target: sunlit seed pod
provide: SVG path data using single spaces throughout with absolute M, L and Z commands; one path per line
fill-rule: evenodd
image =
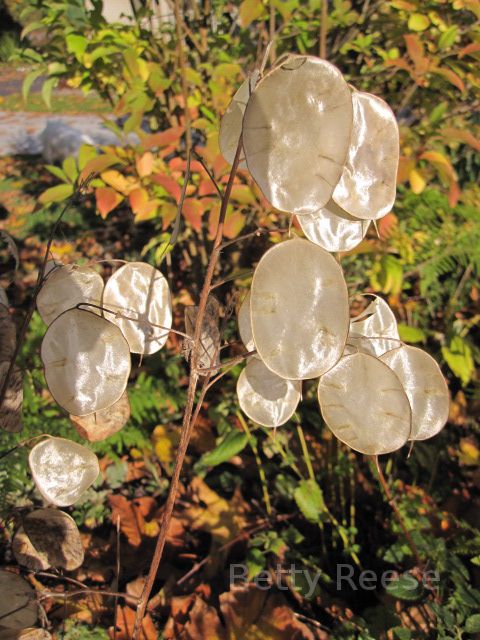
M 333 193 L 333 200 L 342 208 L 356 218 L 367 219 L 378 219 L 389 213 L 395 201 L 397 172 L 399 160 L 399 131 L 395 116 L 385 101 L 368 93 L 353 91 L 352 95 L 353 107 L 353 122 L 352 135 L 347 160 L 340 179 Z
M 268 250 L 261 259 L 255 271 L 252 284 L 250 301 L 253 339 L 259 356 L 270 370 L 283 378 L 297 380 L 319 377 L 335 365 L 340 358 L 345 347 L 349 322 L 348 293 L 342 270 L 334 258 L 322 248 L 304 239 L 295 238 L 281 243 Z
M 37 309 L 43 321 L 49 325 L 63 312 L 76 306 L 81 303 L 89 303 L 97 306 L 84 308 L 99 315 L 101 311 L 96 308 L 100 306 L 104 285 L 102 277 L 92 268 L 73 265 L 66 265 L 52 268 L 37 297 Z
M 386 301 L 379 297 L 373 294 L 363 294 L 367 297 L 372 297 L 373 301 L 364 309 L 364 311 L 350 321 L 350 327 L 348 339 L 348 345 L 355 347 L 360 351 L 377 357 L 390 350 L 397 348 L 402 345 L 399 337 L 397 321 L 393 312 Z
M 449 394 L 446 382 L 436 361 L 424 351 L 415 347 L 405 345 L 387 352 L 381 356 L 382 362 L 389 366 L 401 381 L 411 405 L 412 415 L 412 430 L 410 440 L 424 440 L 432 437 L 439 433 L 448 420 L 449 410 Z
M 249 171 L 267 199 L 277 209 L 298 214 L 313 213 L 327 204 L 341 176 L 349 147 L 353 118 L 353 112 L 351 92 L 339 70 L 330 63 L 312 56 L 290 56 L 287 60 L 275 68 L 259 82 L 248 103 L 243 120 L 243 141 L 245 156 Z
M 311 214 L 299 215 L 297 219 L 306 237 L 312 242 L 322 247 L 329 252 L 342 252 L 351 250 L 359 244 L 365 236 L 371 221 L 361 220 L 357 219 L 351 216 L 335 203 L 331 199 L 324 207 Z
M 36 510 L 28 514 L 23 521 L 23 528 L 37 551 L 46 554 L 51 566 L 73 571 L 82 565 L 84 557 L 84 551 L 79 530 L 73 518 L 66 513 L 57 509 L 47 508 Z
M 99 466 L 97 456 L 89 449 L 75 442 L 63 438 L 51 437 L 40 442 L 33 447 L 29 456 L 29 465 L 37 488 L 46 501 L 57 506 L 69 506 L 76 502 L 87 489 L 93 484 L 99 473 Z
M 248 101 L 258 81 L 259 72 L 257 69 L 252 75 L 243 82 L 233 97 L 231 102 L 221 120 L 219 132 L 219 145 L 222 155 L 229 164 L 233 164 L 238 144 L 242 129 L 242 124 L 243 118 Z M 239 168 L 246 168 L 244 153 L 242 152 L 240 158 Z
M 32 626 L 36 621 L 38 616 L 34 590 L 26 580 L 14 573 L 0 568 L 0 628 L 8 630 L 12 629 L 19 630 Z
M 389 453 L 402 447 L 408 439 L 411 431 L 411 413 L 409 401 L 400 381 L 390 368 L 375 357 L 361 353 L 343 357 L 338 364 L 320 379 L 318 393 L 321 413 L 326 423 L 337 438 L 355 450 L 368 455 L 377 455 Z
M 245 414 L 256 423 L 268 427 L 278 427 L 288 421 L 292 416 L 296 409 L 301 397 L 301 381 L 287 380 L 278 376 L 270 371 L 259 358 L 251 357 L 240 375 L 237 384 L 237 393 L 240 407 Z
M 237 320 L 240 337 L 245 347 L 248 352 L 255 350 L 255 344 L 253 340 L 250 305 L 251 293 L 252 292 L 248 291 L 238 311 Z
M 103 306 L 119 315 L 106 313 L 106 317 L 116 324 L 121 330 L 130 345 L 131 352 L 147 355 L 155 353 L 163 347 L 167 339 L 172 323 L 172 311 L 170 291 L 167 281 L 161 272 L 146 263 L 134 262 L 126 264 L 116 271 L 106 283 L 103 296 Z M 128 320 L 122 315 L 133 319 Z
M 56 402 L 70 414 L 82 416 L 106 409 L 118 401 L 125 390 L 130 372 L 131 360 L 128 344 L 119 328 L 107 320 L 88 311 L 73 309 L 63 313 L 49 327 L 43 339 L 41 347 L 41 357 L 44 365 L 46 382 Z
M 89 441 L 94 442 L 103 440 L 107 438 L 121 430 L 129 420 L 131 411 L 127 392 L 125 391 L 117 402 L 111 406 L 98 412 L 83 416 L 70 415 L 70 419 L 78 434 Z
M 0 427 L 8 432 L 15 433 L 21 431 L 22 427 L 23 384 L 23 376 L 21 371 L 16 365 L 11 372 L 5 394 L 0 411 Z M 4 381 L 10 366 L 10 362 L 0 362 L 0 389 L 3 387 Z

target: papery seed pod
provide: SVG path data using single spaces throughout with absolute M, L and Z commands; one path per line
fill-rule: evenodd
M 253 338 L 259 356 L 269 369 L 283 378 L 297 380 L 318 377 L 333 367 L 340 358 L 345 346 L 349 323 L 348 292 L 341 268 L 331 255 L 320 247 L 306 240 L 297 238 L 280 243 L 268 250 L 261 259 L 255 271 L 252 284 L 250 301 Z
M 251 293 L 252 292 L 248 291 L 239 309 L 237 317 L 237 321 L 240 337 L 245 347 L 248 352 L 255 350 L 255 345 L 253 339 L 251 320 L 251 311 L 250 307 Z
M 35 601 L 35 592 L 27 581 L 13 572 L 0 568 L 0 627 L 9 630 L 17 630 L 32 626 L 36 621 L 38 616 L 37 605 Z
M 16 328 L 7 306 L 0 304 L 0 362 L 8 362 L 12 359 L 16 345 Z
M 134 262 L 126 264 L 116 271 L 106 283 L 103 296 L 103 306 L 118 315 L 106 313 L 106 317 L 119 327 L 127 340 L 132 352 L 147 355 L 155 353 L 163 347 L 167 339 L 172 323 L 172 312 L 170 291 L 167 281 L 161 272 L 146 263 Z
M 312 242 L 322 247 L 329 252 L 342 252 L 351 250 L 361 242 L 365 236 L 371 221 L 361 220 L 357 219 L 350 215 L 335 203 L 331 199 L 324 207 L 311 214 L 299 215 L 297 219 L 306 237 Z
M 131 364 L 130 352 L 128 344 L 119 328 L 107 320 L 88 311 L 73 309 L 63 313 L 49 327 L 42 341 L 41 356 L 45 369 L 46 381 L 50 391 L 58 404 L 73 415 L 82 416 L 105 409 L 117 402 L 125 390 L 130 372 Z
M 449 394 L 446 382 L 436 361 L 424 351 L 415 347 L 404 345 L 382 355 L 380 359 L 393 370 L 402 383 L 410 403 L 412 412 L 412 431 L 410 435 L 410 440 L 424 440 L 432 437 L 441 431 L 448 419 L 449 411 Z
M 29 464 L 33 478 L 38 490 L 47 501 L 57 506 L 69 506 L 77 501 L 81 496 L 95 481 L 100 471 L 97 456 L 89 449 L 77 443 L 63 438 L 50 437 L 35 445 L 32 449 L 29 456 Z
M 248 102 L 243 121 L 243 143 L 246 161 L 250 172 L 269 202 L 278 209 L 292 213 L 301 214 L 313 213 L 327 204 L 340 178 L 348 152 L 353 120 L 353 112 L 351 92 L 340 71 L 330 63 L 312 56 L 290 56 L 287 60 L 277 66 L 260 81 Z
M 240 375 L 237 384 L 237 393 L 240 407 L 245 414 L 256 423 L 268 427 L 276 427 L 280 426 L 289 420 L 295 412 L 301 397 L 301 381 L 287 380 L 278 376 L 270 371 L 259 358 L 251 357 Z
M 363 294 L 374 299 L 364 310 L 364 311 L 350 321 L 350 327 L 348 339 L 348 345 L 362 352 L 379 357 L 384 353 L 392 349 L 398 348 L 401 344 L 397 322 L 394 314 L 387 302 L 378 296 L 371 294 Z
M 70 419 L 78 434 L 84 438 L 91 442 L 101 441 L 107 438 L 121 430 L 129 420 L 131 411 L 130 404 L 127 391 L 124 391 L 119 400 L 107 408 L 85 416 L 81 416 L 69 415 Z
M 352 94 L 353 108 L 353 128 L 347 160 L 340 179 L 333 193 L 333 200 L 343 209 L 356 218 L 372 220 L 381 218 L 391 211 L 395 199 L 397 174 L 399 159 L 399 132 L 395 116 L 385 101 L 374 95 L 354 90 Z
M 3 287 L 0 286 L 0 305 L 2 305 L 8 308 L 9 304 L 8 298 L 5 291 Z
M 57 267 L 53 266 L 37 297 L 37 309 L 43 321 L 49 325 L 63 312 L 76 306 L 81 303 L 90 303 L 100 307 L 104 285 L 102 277 L 92 268 L 75 265 L 68 265 Z M 86 306 L 85 309 L 99 315 L 100 311 L 96 308 Z
M 259 75 L 259 71 L 254 71 L 251 76 L 244 81 L 234 95 L 227 109 L 220 122 L 219 139 L 219 145 L 222 155 L 229 164 L 233 164 L 239 140 L 242 130 L 242 124 L 243 118 L 248 101 L 255 88 Z M 245 156 L 242 150 L 239 164 L 239 168 L 246 168 Z
M 21 370 L 15 365 L 12 370 L 0 410 L 0 427 L 8 432 L 15 433 L 21 431 L 22 427 L 23 384 L 23 376 Z M 10 362 L 0 362 L 0 389 L 2 388 L 7 374 L 10 367 Z
M 400 381 L 390 368 L 378 359 L 366 354 L 358 353 L 343 357 L 337 365 L 320 378 L 318 395 L 322 417 L 337 438 L 355 450 L 368 455 L 378 455 L 392 452 L 402 447 L 407 441 L 411 432 L 411 413 L 409 401 Z

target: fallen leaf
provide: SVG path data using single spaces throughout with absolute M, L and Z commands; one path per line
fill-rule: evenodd
M 108 631 L 110 639 L 116 637 L 116 640 L 131 640 L 135 621 L 135 612 L 132 608 L 118 606 L 117 609 L 116 634 L 113 627 L 110 627 Z M 147 613 L 143 619 L 139 636 L 139 640 L 157 640 L 158 636 L 158 631 L 157 631 L 150 615 Z
M 142 537 L 146 534 L 145 530 L 146 518 L 152 515 L 156 507 L 156 503 L 154 499 L 150 497 L 142 497 L 131 501 L 121 495 L 113 495 L 109 497 L 109 501 L 112 508 L 112 522 L 116 525 L 117 519 L 120 518 L 120 530 L 126 537 L 130 545 L 137 547 L 142 543 Z

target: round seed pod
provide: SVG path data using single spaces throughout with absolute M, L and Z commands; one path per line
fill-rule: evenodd
M 380 357 L 381 361 L 390 367 L 400 380 L 404 388 L 410 403 L 412 412 L 412 430 L 410 440 L 424 440 L 432 437 L 441 431 L 448 419 L 449 411 L 449 394 L 446 382 L 436 361 L 424 351 L 415 347 L 405 345 L 387 352 Z
M 353 112 L 351 92 L 339 70 L 330 63 L 312 56 L 292 56 L 275 68 L 260 81 L 247 104 L 243 121 L 243 145 L 248 169 L 267 199 L 278 209 L 297 214 L 313 213 L 327 204 L 342 173 L 349 146 L 353 120 Z
M 70 415 L 70 419 L 78 434 L 89 441 L 94 442 L 104 440 L 122 429 L 129 420 L 131 412 L 130 404 L 127 392 L 126 390 L 117 402 L 105 409 L 85 416 L 80 416 Z
M 4 638 L 3 629 L 9 630 L 12 629 L 19 630 L 32 626 L 36 622 L 38 615 L 37 605 L 35 601 L 35 592 L 28 582 L 18 575 L 4 569 L 0 569 L 0 629 Z
M 394 203 L 396 192 L 396 183 L 399 158 L 399 132 L 395 116 L 385 101 L 371 94 L 353 90 L 352 96 L 353 106 L 353 128 L 347 160 L 340 179 L 333 193 L 333 200 L 342 208 L 354 217 L 364 219 L 378 219 L 388 214 Z
M 282 378 L 271 372 L 259 358 L 251 357 L 240 375 L 237 384 L 237 393 L 240 407 L 245 414 L 255 422 L 266 427 L 278 427 L 288 421 L 294 413 L 301 398 L 301 382 Z
M 373 301 L 366 307 L 364 311 L 355 318 L 350 321 L 350 327 L 348 339 L 348 344 L 365 353 L 379 357 L 384 353 L 390 350 L 398 348 L 401 344 L 397 322 L 393 312 L 386 301 L 379 297 L 373 294 L 365 294 L 365 296 L 372 297 Z
M 2 305 L 8 308 L 9 304 L 8 298 L 5 291 L 3 287 L 0 286 L 0 305 Z
M 170 292 L 168 283 L 162 273 L 146 263 L 134 262 L 126 264 L 116 271 L 106 283 L 103 296 L 103 306 L 111 311 L 133 319 L 132 320 L 106 313 L 107 317 L 120 328 L 128 342 L 131 352 L 147 355 L 155 353 L 162 348 L 168 338 L 169 330 L 172 324 L 172 310 Z
M 253 339 L 259 356 L 270 370 L 283 378 L 295 380 L 319 377 L 335 365 L 340 358 L 345 346 L 349 322 L 348 295 L 346 285 L 341 268 L 334 258 L 322 248 L 304 239 L 295 238 L 276 245 L 266 252 L 256 268 L 251 289 L 251 315 Z
M 251 293 L 249 290 L 239 309 L 237 317 L 238 326 L 240 337 L 245 347 L 249 352 L 255 350 L 255 345 L 253 339 L 250 308 Z
M 49 327 L 42 341 L 41 356 L 44 365 L 46 381 L 50 391 L 58 404 L 71 414 L 82 416 L 104 409 L 112 405 L 118 400 L 125 390 L 130 372 L 131 362 L 128 344 L 119 328 L 107 320 L 87 311 L 76 309 L 63 312 Z
M 402 447 L 408 439 L 411 431 L 411 413 L 409 401 L 401 383 L 393 371 L 377 358 L 363 353 L 343 357 L 338 364 L 319 379 L 318 396 L 322 415 L 326 423 L 337 438 L 355 450 L 368 455 L 377 455 L 389 453 Z
M 96 479 L 100 471 L 97 456 L 89 449 L 77 443 L 63 438 L 50 437 L 35 445 L 32 449 L 29 456 L 29 464 L 35 484 L 43 497 L 49 502 L 57 506 L 69 506 L 78 500 L 81 496 L 92 484 Z
M 93 269 L 89 267 L 82 267 L 75 265 L 67 265 L 59 267 L 54 267 L 49 274 L 37 297 L 37 309 L 43 321 L 49 325 L 63 312 L 76 306 L 81 303 L 89 303 L 100 306 L 104 285 L 102 277 Z M 91 312 L 100 315 L 100 311 L 94 307 L 85 307 Z
M 242 123 L 246 107 L 249 99 L 255 87 L 258 80 L 259 72 L 255 71 L 252 75 L 243 82 L 233 97 L 231 102 L 221 120 L 219 132 L 219 144 L 220 150 L 224 158 L 229 164 L 233 164 L 239 140 L 242 130 Z M 246 168 L 245 156 L 242 150 L 240 158 L 239 168 Z
M 311 214 L 300 215 L 297 219 L 306 237 L 312 242 L 319 245 L 329 252 L 338 252 L 349 251 L 359 244 L 365 236 L 371 221 L 355 219 L 330 199 L 326 206 Z

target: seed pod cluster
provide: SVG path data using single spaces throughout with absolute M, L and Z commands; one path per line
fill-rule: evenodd
M 238 312 L 239 333 L 247 351 L 256 350 L 238 379 L 237 390 L 240 407 L 253 421 L 274 428 L 290 420 L 300 400 L 302 380 L 319 379 L 318 396 L 322 417 L 335 435 L 353 449 L 373 456 L 401 448 L 407 441 L 431 438 L 447 423 L 449 400 L 447 385 L 436 362 L 422 350 L 402 344 L 394 314 L 385 301 L 376 296 L 361 314 L 351 320 L 347 287 L 341 267 L 329 252 L 350 251 L 365 237 L 370 223 L 386 215 L 394 204 L 399 153 L 399 136 L 395 115 L 382 99 L 349 86 L 338 69 L 328 62 L 311 56 L 288 56 L 262 78 L 249 78 L 236 93 L 220 127 L 220 146 L 228 162 L 234 158 L 234 140 L 243 139 L 241 159 L 268 201 L 277 209 L 296 215 L 306 239 L 295 238 L 279 243 L 267 251 L 256 266 L 251 287 Z

